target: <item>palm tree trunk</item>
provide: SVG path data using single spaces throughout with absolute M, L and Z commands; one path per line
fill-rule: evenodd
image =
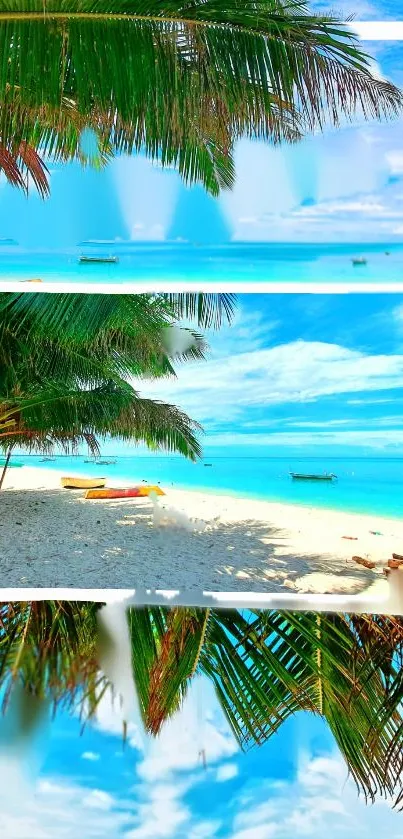
M 12 451 L 12 446 L 9 446 L 6 457 L 5 463 L 1 474 L 0 481 L 0 489 L 1 491 L 2 487 L 7 469 L 8 467 Z

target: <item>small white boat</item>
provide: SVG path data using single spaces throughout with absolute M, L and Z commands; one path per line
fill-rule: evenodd
M 352 258 L 352 264 L 355 265 L 366 265 L 367 263 L 367 262 L 366 258 L 362 257 Z

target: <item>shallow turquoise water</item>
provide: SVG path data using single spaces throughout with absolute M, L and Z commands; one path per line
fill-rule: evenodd
M 40 278 L 45 282 L 118 282 L 187 281 L 278 282 L 397 282 L 403 279 L 403 245 L 373 244 L 358 244 L 234 243 L 218 246 L 149 243 L 145 244 L 83 244 L 67 253 L 25 253 L 18 247 L 0 245 L 0 279 L 17 280 Z M 115 255 L 120 258 L 117 264 L 80 265 L 78 259 L 81 254 L 90 255 Z M 351 259 L 363 256 L 368 260 L 366 265 L 354 266 Z
M 116 465 L 96 466 L 84 462 L 84 457 L 59 457 L 51 463 L 41 463 L 39 456 L 18 456 L 18 461 L 23 461 L 28 465 L 60 470 L 66 474 L 83 473 L 89 476 L 107 476 L 109 485 L 119 486 L 119 479 L 138 481 L 144 480 L 154 483 L 160 482 L 164 489 L 183 487 L 291 503 L 401 518 L 403 513 L 403 458 L 390 459 L 372 458 L 349 459 L 333 458 L 327 459 L 235 457 L 221 456 L 216 453 L 199 463 L 194 464 L 175 456 L 141 455 L 118 458 Z M 337 482 L 327 483 L 293 481 L 289 475 L 290 471 L 322 473 L 326 471 L 335 473 L 338 477 Z

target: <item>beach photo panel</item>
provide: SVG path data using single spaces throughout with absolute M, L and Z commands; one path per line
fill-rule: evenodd
M 136 607 L 102 601 L 51 600 L 1 601 L 0 687 L 3 699 L 0 726 L 0 827 L 8 839 L 54 839 L 55 833 L 73 839 L 79 834 L 92 839 L 109 835 L 117 839 L 208 839 L 291 839 L 304 837 L 338 839 L 359 832 L 366 839 L 374 839 L 384 832 L 392 839 L 400 839 L 403 797 L 401 736 L 403 627 L 401 618 L 370 612 L 362 615 L 343 610 L 335 614 L 251 608 Z
M 403 295 L 383 294 L 332 295 L 286 294 L 47 294 L 32 292 L 0 293 L 1 410 L 0 419 L 1 474 L 0 571 L 3 589 L 50 588 L 176 590 L 194 597 L 197 592 L 388 596 L 390 573 L 403 567 L 401 498 L 403 479 L 403 433 L 401 415 L 403 396 Z
M 236 26 L 205 25 L 202 2 L 194 13 L 202 16 L 198 30 L 204 50 L 187 22 L 129 18 L 107 19 L 101 15 L 54 17 L 53 3 L 36 15 L 38 4 L 33 2 L 31 15 L 0 17 L 0 45 L 4 59 L 0 73 L 2 173 L 0 195 L 0 283 L 11 290 L 26 281 L 60 290 L 66 282 L 75 290 L 104 286 L 136 290 L 166 290 L 181 282 L 191 288 L 251 284 L 352 286 L 361 289 L 379 284 L 396 287 L 401 282 L 403 261 L 403 225 L 401 132 L 403 107 L 401 41 L 356 40 L 345 23 L 338 28 L 322 22 L 328 43 L 328 63 L 315 65 L 324 85 L 313 84 L 306 63 L 303 78 L 292 80 L 293 59 L 307 62 L 304 43 L 286 40 L 264 37 L 265 27 L 252 38 L 247 66 L 242 59 Z M 308 26 L 310 47 L 320 56 L 322 46 Z M 291 50 L 289 64 L 276 62 L 276 50 Z M 302 11 L 289 4 L 285 13 L 291 20 Z M 275 105 L 278 90 L 282 90 L 288 107 Z M 197 89 L 204 68 L 203 92 Z M 139 62 L 148 74 L 135 72 Z M 237 53 L 237 65 L 226 59 Z M 192 60 L 182 60 L 185 49 Z M 313 12 L 325 10 L 322 2 Z

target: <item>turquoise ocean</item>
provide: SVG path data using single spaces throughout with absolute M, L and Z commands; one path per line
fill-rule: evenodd
M 216 451 L 211 455 L 207 455 L 203 461 L 192 463 L 178 456 L 152 455 L 117 456 L 117 463 L 109 465 L 96 465 L 85 462 L 85 456 L 59 456 L 54 461 L 43 463 L 40 456 L 15 454 L 13 460 L 32 466 L 50 469 L 62 470 L 65 475 L 83 474 L 89 477 L 101 476 L 108 477 L 108 486 L 119 486 L 120 480 L 137 482 L 144 480 L 151 483 L 160 483 L 169 495 L 169 488 L 187 488 L 215 493 L 333 509 L 402 519 L 403 513 L 403 458 L 318 458 L 229 456 Z M 337 482 L 297 482 L 290 478 L 289 471 L 312 473 L 332 472 L 338 476 Z M 108 452 L 106 459 L 113 458 L 112 453 Z
M 0 279 L 14 281 L 39 278 L 46 282 L 95 282 L 119 283 L 165 281 L 170 284 L 174 281 L 185 281 L 197 283 L 201 281 L 238 282 L 331 282 L 346 283 L 397 282 L 403 279 L 403 244 L 384 244 L 354 243 L 340 244 L 270 243 L 234 243 L 214 246 L 176 243 L 119 244 L 115 243 L 82 243 L 68 252 L 58 253 L 25 252 L 18 246 L 0 242 Z M 116 256 L 120 261 L 112 264 L 78 264 L 80 255 L 93 256 Z M 364 257 L 367 261 L 365 265 L 353 265 L 352 259 Z

